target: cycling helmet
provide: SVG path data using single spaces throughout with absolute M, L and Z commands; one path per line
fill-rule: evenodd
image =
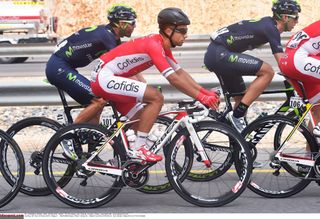
M 158 23 L 160 28 L 161 28 L 168 25 L 178 26 L 179 25 L 190 25 L 190 21 L 188 17 L 181 9 L 173 7 L 162 9 L 158 15 Z
M 131 7 L 124 4 L 114 4 L 108 11 L 108 16 L 107 16 L 110 22 L 117 23 L 121 20 L 135 20 L 137 17 L 135 10 Z
M 290 14 L 288 15 L 296 14 L 301 12 L 301 8 L 297 0 L 274 0 L 273 3 L 272 9 L 273 13 L 278 15 L 285 14 Z

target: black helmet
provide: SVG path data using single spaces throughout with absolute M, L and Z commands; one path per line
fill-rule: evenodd
M 160 28 L 163 27 L 167 25 L 172 25 L 176 26 L 181 25 L 189 25 L 190 23 L 190 21 L 188 17 L 181 9 L 173 7 L 162 9 L 158 15 L 158 23 Z
M 292 14 L 296 14 L 300 12 L 301 12 L 301 8 L 297 0 L 274 0 L 273 3 L 272 9 L 273 13 L 279 15 L 283 14 L 287 14 L 291 15 Z
M 135 20 L 137 17 L 135 10 L 131 7 L 124 4 L 114 4 L 108 11 L 108 16 L 107 16 L 110 22 L 118 23 L 121 20 Z

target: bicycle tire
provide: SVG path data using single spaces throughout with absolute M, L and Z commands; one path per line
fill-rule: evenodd
M 18 193 L 23 183 L 25 174 L 25 167 L 23 155 L 17 143 L 4 131 L 0 130 L 0 169 L 2 176 L 0 182 L 1 186 L 0 195 L 0 208 L 6 205 L 14 199 Z
M 103 205 L 107 203 L 117 196 L 123 186 L 123 183 L 120 176 L 114 176 L 107 174 L 102 174 L 92 171 L 86 171 L 82 172 L 85 176 L 85 177 L 80 174 L 81 170 L 81 162 L 83 162 L 89 157 L 92 152 L 89 151 L 89 142 L 97 141 L 96 135 L 102 140 L 108 131 L 107 129 L 97 125 L 85 124 L 72 124 L 61 129 L 52 137 L 45 148 L 43 160 L 43 172 L 45 181 L 52 194 L 65 204 L 78 208 L 95 208 Z M 79 158 L 77 161 L 73 161 L 64 157 L 63 155 L 63 151 L 59 145 L 62 140 L 71 140 L 75 146 L 75 150 Z M 112 147 L 107 148 L 111 150 L 104 154 L 99 153 L 99 158 L 105 160 L 106 156 L 111 159 L 115 157 L 119 158 L 118 162 L 119 168 L 122 163 L 126 161 L 125 157 L 121 154 L 119 145 L 115 142 Z M 69 182 L 62 184 L 60 184 L 62 177 Z M 102 143 L 100 141 L 96 143 Z
M 25 158 L 26 170 L 26 176 L 23 184 L 20 190 L 23 193 L 32 196 L 43 196 L 51 194 L 50 190 L 47 187 L 44 180 L 41 172 L 42 160 L 41 155 L 43 151 L 45 146 L 53 134 L 63 126 L 61 124 L 51 119 L 43 117 L 30 117 L 22 120 L 12 125 L 7 131 L 8 134 L 15 139 L 19 146 Z M 32 167 L 31 162 L 33 165 Z
M 228 154 L 233 153 L 232 165 L 229 165 L 229 170 L 222 173 L 225 173 L 211 180 L 198 180 L 200 181 L 189 180 L 187 176 L 192 171 L 196 171 L 205 173 L 209 169 L 202 163 L 193 159 L 194 152 L 194 148 L 187 145 L 190 144 L 178 144 L 184 139 L 189 142 L 189 134 L 186 128 L 177 133 L 170 144 L 169 152 L 166 158 L 166 167 L 168 178 L 172 186 L 179 196 L 188 202 L 201 207 L 218 207 L 230 203 L 242 194 L 248 184 L 252 168 L 252 163 L 250 151 L 245 142 L 242 136 L 229 126 L 220 122 L 214 121 L 202 121 L 194 125 L 194 126 L 199 137 L 204 136 L 208 133 L 213 134 L 202 139 L 202 144 L 206 144 L 205 151 L 213 165 L 221 166 L 222 163 L 225 163 L 225 158 Z M 182 171 L 176 168 L 178 163 L 182 167 Z M 206 150 L 211 147 L 211 151 Z M 196 166 L 200 163 L 202 166 Z
M 269 115 L 258 119 L 248 125 L 242 133 L 248 143 L 254 146 L 258 150 L 256 161 L 263 166 L 259 167 L 255 167 L 251 176 L 251 180 L 248 186 L 250 190 L 261 196 L 269 198 L 284 198 L 289 197 L 298 193 L 308 186 L 311 180 L 305 179 L 306 173 L 301 172 L 298 165 L 277 161 L 274 157 L 276 151 L 283 140 L 297 123 L 298 120 L 281 115 Z M 288 142 L 287 150 L 282 153 L 290 153 L 297 156 L 302 156 L 306 148 L 306 144 L 309 144 L 311 153 L 317 153 L 317 149 L 315 140 L 305 125 L 301 124 L 301 125 L 289 140 L 293 141 L 292 143 Z M 282 134 L 285 130 L 286 135 L 281 134 L 282 138 L 275 143 L 274 133 L 281 130 L 277 128 L 281 126 Z M 310 176 L 314 176 L 313 168 L 311 168 Z M 299 147 L 300 144 L 301 150 Z

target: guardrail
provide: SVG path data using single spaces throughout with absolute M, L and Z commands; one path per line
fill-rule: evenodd
M 47 57 L 51 55 L 55 48 L 55 44 L 29 43 L 31 44 L 27 44 L 7 45 L 0 45 L 0 57 Z M 173 49 L 174 55 L 184 54 L 188 55 L 188 54 L 192 55 L 202 53 L 205 51 L 210 41 L 209 35 L 191 35 L 181 47 L 177 47 Z M 285 44 L 288 40 L 292 33 L 284 33 L 282 36 L 282 43 Z M 258 50 L 264 50 L 269 49 L 269 44 L 265 44 Z
M 0 106 L 21 106 L 54 105 L 60 105 L 61 101 L 56 88 L 49 84 L 42 81 L 36 81 L 10 81 L 10 84 L 6 81 L 0 81 Z M 163 78 L 155 78 L 157 79 L 148 80 L 148 84 L 155 86 L 161 86 L 163 94 L 165 98 L 165 103 L 174 103 L 182 99 L 189 99 L 191 98 L 183 94 L 172 86 Z M 276 75 L 273 81 L 269 86 L 268 90 L 283 89 L 283 77 Z M 196 78 L 196 81 L 203 86 L 207 88 L 211 88 L 219 86 L 217 80 L 209 81 L 205 78 Z M 286 94 L 282 93 L 270 95 L 262 95 L 260 98 L 261 101 L 270 100 L 275 101 L 284 100 Z M 71 103 L 75 104 L 74 100 L 67 96 L 67 100 Z M 248 83 L 255 78 L 245 78 L 245 82 Z

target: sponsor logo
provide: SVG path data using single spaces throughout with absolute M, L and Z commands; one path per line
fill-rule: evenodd
M 75 81 L 77 78 L 77 76 L 72 74 L 73 73 L 68 73 L 67 75 L 67 79 L 71 81 Z
M 320 72 L 320 66 L 315 66 L 311 64 L 313 63 L 308 63 L 304 66 L 304 70 L 307 71 L 314 73 L 315 73 L 319 74 Z
M 234 42 L 234 38 L 235 37 L 231 36 L 227 39 L 227 44 L 230 45 Z
M 143 62 L 144 60 L 144 58 L 140 57 L 135 57 L 131 59 L 129 59 L 129 58 L 122 62 L 118 63 L 117 62 L 117 67 L 121 70 L 123 70 L 129 66 L 138 62 Z
M 73 73 L 68 73 L 66 78 L 71 81 L 75 82 L 77 84 L 81 87 L 90 92 L 91 93 L 92 91 L 90 85 L 87 85 L 83 83 L 83 82 L 78 79 L 77 80 L 77 76 L 72 74 Z
M 230 55 L 228 61 L 233 63 L 237 61 L 238 60 L 238 56 L 236 55 Z
M 69 46 L 67 50 L 65 51 L 65 55 L 69 58 L 73 55 L 74 51 L 80 50 L 82 49 L 86 49 L 92 47 L 92 43 L 85 43 L 81 45 L 79 45 Z
M 130 91 L 134 92 L 138 92 L 139 90 L 139 85 L 138 85 L 134 82 L 129 83 L 129 84 L 125 81 L 120 82 L 122 83 L 118 83 L 113 80 L 112 80 L 108 82 L 107 87 L 107 88 L 117 90 Z
M 69 59 L 71 57 L 74 51 L 70 45 L 69 47 L 65 52 L 66 55 Z
M 251 65 L 255 65 L 258 64 L 258 61 L 253 59 L 249 59 L 240 57 L 240 58 L 236 55 L 230 55 L 228 59 L 229 62 L 234 63 L 242 63 Z
M 315 42 L 317 43 L 313 43 L 312 46 L 314 49 L 318 50 L 320 47 L 320 42 Z

